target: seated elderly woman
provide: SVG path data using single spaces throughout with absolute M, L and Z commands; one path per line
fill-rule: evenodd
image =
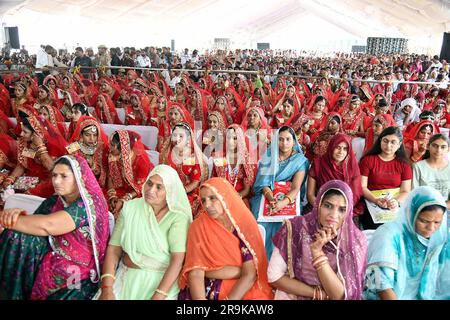
M 226 179 L 214 177 L 203 183 L 200 189 L 200 197 L 204 209 L 190 227 L 187 244 L 186 259 L 179 282 L 182 290 L 178 299 L 213 300 L 231 300 L 272 299 L 272 291 L 267 281 L 267 260 L 262 237 L 259 232 L 257 224 L 250 211 L 231 184 Z
M 287 220 L 283 226 L 273 239 L 275 248 L 271 257 L 268 270 L 268 276 L 270 284 L 279 290 L 275 293 L 275 299 L 314 299 L 321 300 L 328 299 L 339 300 L 343 299 L 356 300 L 362 298 L 363 286 L 367 255 L 367 242 L 365 237 L 353 222 L 353 197 L 352 190 L 345 182 L 337 180 L 330 180 L 320 187 L 312 212 L 306 215 Z
M 7 228 L 0 236 L 0 297 L 7 299 L 89 299 L 95 294 L 100 273 L 100 266 L 103 262 L 109 234 L 108 213 L 106 200 L 95 178 L 86 161 L 78 156 L 63 156 L 56 161 L 52 173 L 52 182 L 56 194 L 46 199 L 31 216 L 22 209 L 8 209 L 0 212 L 0 226 Z
M 400 215 L 397 220 L 386 223 L 377 229 L 370 242 L 368 257 L 368 267 L 366 273 L 364 294 L 366 299 L 399 300 L 413 300 L 450 298 L 450 282 L 448 230 L 448 219 L 445 200 L 437 190 L 428 186 L 421 186 L 414 189 L 400 209 Z
M 102 285 L 97 297 L 102 300 L 140 300 L 149 299 L 156 300 L 177 298 L 179 290 L 176 282 L 182 267 L 186 249 L 186 241 L 189 226 L 192 220 L 192 215 L 190 205 L 182 183 L 176 171 L 168 165 L 158 165 L 150 173 L 142 188 L 143 197 L 132 200 L 125 203 L 109 243 L 103 268 Z

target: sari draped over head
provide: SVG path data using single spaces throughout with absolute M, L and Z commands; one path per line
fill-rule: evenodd
M 113 100 L 105 93 L 102 93 L 97 96 L 97 100 L 98 99 L 102 100 L 104 106 L 100 109 L 97 105 L 95 111 L 97 117 L 101 123 L 114 124 L 122 124 L 118 116 Z
M 38 157 L 34 156 L 34 158 L 26 156 L 27 152 L 30 148 L 29 143 L 19 136 L 17 144 L 17 164 L 25 168 L 25 175 L 39 178 L 40 182 L 37 186 L 28 190 L 31 194 L 43 197 L 48 197 L 54 193 L 49 170 L 45 168 Z M 43 141 L 51 158 L 55 159 L 67 153 L 65 147 L 67 143 L 63 136 L 45 119 L 37 116 L 29 109 L 19 108 L 20 111 L 27 114 L 27 118 L 35 134 L 39 136 Z
M 244 179 L 247 185 L 252 186 L 255 180 L 257 163 L 251 163 L 251 161 L 248 149 L 248 140 L 245 136 L 244 132 L 240 126 L 236 124 L 231 124 L 233 125 L 228 126 L 227 130 L 233 129 L 235 131 L 237 138 L 237 157 L 236 166 L 241 172 L 241 165 L 245 177 Z M 225 165 L 221 166 L 216 166 L 216 164 L 214 168 L 217 176 L 228 180 L 235 187 L 237 191 L 241 190 L 243 186 L 237 186 L 240 172 L 237 174 L 236 181 L 230 181 L 232 180 L 230 172 L 227 176 L 227 170 Z M 225 147 L 224 154 L 227 158 L 227 147 L 225 143 Z M 226 162 L 228 165 L 228 160 Z
M 108 207 L 102 191 L 86 161 L 81 156 L 64 156 L 70 163 L 80 195 L 77 205 L 85 209 L 85 217 L 78 228 L 66 234 L 57 236 L 50 236 L 50 243 L 52 250 L 43 257 L 33 288 L 31 298 L 40 300 L 45 299 L 62 289 L 72 289 L 67 286 L 73 284 L 70 279 L 73 275 L 76 267 L 78 280 L 79 282 L 86 280 L 96 284 L 100 278 L 100 266 L 104 261 L 109 234 Z M 66 209 L 62 198 L 58 198 L 51 211 L 54 212 Z
M 170 231 L 167 233 L 160 228 L 160 223 L 163 223 L 167 218 L 171 219 L 174 215 L 183 217 L 176 217 L 175 224 L 172 228 L 178 228 L 180 223 L 181 218 L 188 226 L 192 221 L 192 214 L 190 205 L 183 185 L 174 169 L 166 165 L 158 165 L 151 171 L 146 180 L 146 183 L 150 177 L 157 175 L 162 179 L 166 194 L 166 199 L 168 211 L 159 223 L 157 220 L 153 208 L 146 202 L 145 197 L 137 198 L 125 203 L 120 217 L 118 222 L 122 227 L 120 239 L 120 245 L 130 258 L 145 274 L 141 274 L 141 278 L 133 279 L 143 283 L 129 284 L 129 289 L 126 283 L 122 293 L 118 293 L 118 299 L 126 299 L 127 292 L 133 287 L 137 289 L 137 284 L 144 291 L 149 290 L 152 292 L 146 292 L 146 297 L 140 297 L 143 292 L 135 292 L 130 294 L 137 295 L 134 299 L 146 298 L 147 299 L 153 295 L 166 271 L 170 263 L 171 255 L 170 244 L 174 240 L 169 238 L 170 235 L 175 236 Z M 176 297 L 179 290 L 178 285 L 174 284 L 168 292 L 168 297 Z M 142 187 L 142 194 L 144 194 L 145 183 Z M 129 274 L 130 277 L 139 276 L 136 274 Z
M 265 151 L 266 151 L 268 143 L 270 143 L 272 129 L 269 124 L 268 119 L 265 117 L 263 109 L 259 107 L 250 107 L 246 111 L 242 121 L 241 126 L 244 132 L 250 141 L 249 146 L 250 144 L 250 154 L 251 160 L 256 164 L 262 156 Z M 256 130 L 248 127 L 248 115 L 252 110 L 256 111 L 260 118 L 260 127 Z
M 395 112 L 394 117 L 395 120 L 397 125 L 401 128 L 405 128 L 411 123 L 419 121 L 419 116 L 421 112 L 420 108 L 417 105 L 417 101 L 413 98 L 408 98 L 401 101 L 401 103 L 400 108 Z M 403 114 L 403 108 L 404 110 L 405 106 L 410 106 L 413 108 L 412 109 L 408 115 Z
M 49 116 L 48 120 L 54 128 L 58 130 L 60 134 L 64 137 L 66 137 L 66 134 L 67 130 L 65 124 L 65 120 L 63 116 L 60 111 L 51 105 L 42 105 L 40 109 L 40 110 L 45 109 L 47 112 Z
M 434 122 L 430 120 L 424 119 L 413 125 L 409 131 L 404 134 L 404 142 L 405 149 L 410 150 L 410 159 L 415 162 L 421 160 L 426 151 L 429 139 L 419 139 L 418 135 L 421 129 L 425 126 L 432 126 L 432 131 L 431 136 L 435 134 L 440 133 L 440 129 Z
M 108 166 L 109 143 L 108 138 L 104 131 L 102 127 L 94 117 L 88 116 L 81 116 L 77 123 L 73 134 L 69 141 L 70 144 L 77 142 L 82 146 L 79 151 L 83 157 L 87 160 L 90 167 L 97 179 L 101 187 L 104 188 L 106 185 L 106 181 Z M 97 144 L 95 151 L 92 155 L 83 153 L 85 147 L 82 141 L 82 133 L 84 129 L 93 125 L 97 130 L 98 137 Z
M 380 114 L 375 116 L 371 122 L 371 126 L 367 129 L 366 134 L 365 141 L 364 154 L 369 150 L 371 149 L 374 143 L 374 137 L 375 139 L 374 131 L 372 125 L 375 121 L 381 123 L 382 125 L 382 130 L 386 129 L 388 127 L 392 126 L 396 126 L 396 125 L 391 116 L 387 114 Z
M 313 163 L 310 172 L 310 176 L 316 180 L 317 188 L 318 189 L 329 180 L 340 180 L 346 183 L 351 187 L 353 195 L 353 203 L 356 205 L 362 195 L 362 191 L 361 176 L 357 159 L 353 150 L 352 145 L 351 138 L 343 133 L 338 133 L 330 139 L 326 153 L 322 156 L 316 159 Z M 342 142 L 346 143 L 348 148 L 346 157 L 343 161 L 341 165 L 337 165 L 335 160 L 333 158 L 334 149 Z
M 16 140 L 15 140 L 8 135 L 3 133 L 0 133 L 0 161 L 3 162 L 3 168 L 0 168 L 1 169 L 5 168 L 5 167 L 10 170 L 14 169 L 16 165 L 17 161 L 17 144 Z
M 225 266 L 233 266 L 242 267 L 242 257 L 239 242 L 243 242 L 252 255 L 257 277 L 253 285 L 243 297 L 244 300 L 261 299 L 272 299 L 272 291 L 268 283 L 267 276 L 268 261 L 264 249 L 263 241 L 256 222 L 245 204 L 229 182 L 224 179 L 215 177 L 208 180 L 202 184 L 201 188 L 210 188 L 219 200 L 226 214 L 236 231 L 237 237 L 219 222 L 209 216 L 204 210 L 191 225 L 189 230 L 186 257 L 179 281 L 180 288 L 186 288 L 188 284 L 188 274 L 194 269 L 201 269 L 205 271 L 218 270 Z M 220 288 L 219 299 L 223 300 L 227 297 L 238 280 L 234 279 L 222 280 Z
M 321 285 L 317 272 L 313 266 L 310 246 L 315 240 L 314 236 L 321 227 L 319 220 L 319 214 L 324 194 L 331 189 L 338 190 L 346 198 L 347 209 L 343 223 L 339 230 L 336 238 L 324 246 L 323 250 L 329 261 L 330 265 L 344 286 L 344 299 L 351 300 L 357 300 L 362 299 L 364 276 L 367 260 L 367 241 L 364 235 L 353 222 L 353 200 L 352 190 L 345 182 L 337 180 L 329 180 L 319 190 L 312 212 L 304 216 L 296 217 L 287 221 L 280 231 L 273 238 L 274 244 L 278 249 L 293 276 L 298 280 L 310 286 Z M 287 224 L 291 224 L 292 232 L 288 232 L 289 228 Z M 306 297 L 297 297 L 302 300 Z
M 233 123 L 234 121 L 234 114 L 230 103 L 226 96 L 221 95 L 216 98 L 214 104 L 211 109 L 211 111 L 218 111 L 224 115 L 225 116 L 224 120 L 226 121 L 226 126 Z M 225 101 L 225 106 L 223 110 L 221 110 L 218 106 L 218 100 L 221 99 Z
M 310 149 L 307 154 L 308 158 L 312 160 L 316 157 L 319 157 L 325 154 L 330 140 L 332 137 L 338 133 L 343 133 L 343 123 L 342 118 L 340 114 L 336 112 L 331 112 L 327 117 L 326 121 L 322 123 L 321 127 L 316 133 L 311 136 L 311 140 Z M 339 120 L 339 128 L 337 132 L 332 132 L 327 129 L 330 123 L 336 116 Z
M 168 139 L 168 143 L 163 146 L 160 155 L 160 163 L 167 164 L 176 170 L 184 186 L 187 186 L 195 180 L 202 182 L 206 180 L 209 175 L 208 160 L 195 140 L 193 130 L 185 123 L 181 123 L 177 125 L 189 132 L 190 154 L 188 158 L 183 158 L 182 161 L 178 162 L 174 160 L 173 144 L 170 138 Z M 200 204 L 198 193 L 199 189 L 197 188 L 188 194 L 189 201 L 190 201 L 194 218 L 197 216 L 198 210 L 197 210 Z M 176 128 L 174 127 L 172 131 Z
M 135 192 L 138 198 L 141 196 L 141 188 L 147 177 L 149 172 L 153 169 L 154 165 L 150 161 L 146 152 L 146 148 L 142 143 L 140 135 L 135 132 L 127 130 L 118 130 L 116 131 L 119 136 L 120 150 L 121 154 L 120 159 L 114 159 L 110 156 L 108 160 L 109 164 L 109 176 L 116 191 L 119 198 L 129 192 Z M 112 138 L 115 134 L 114 132 L 111 136 Z
M 293 149 L 294 153 L 287 159 L 281 162 L 279 160 L 279 129 L 275 131 L 272 142 L 258 165 L 258 169 L 256 179 L 253 188 L 254 195 L 251 200 L 251 209 L 253 214 L 256 219 L 258 218 L 262 196 L 263 188 L 268 187 L 274 191 L 275 182 L 282 182 L 291 181 L 296 173 L 302 171 L 306 173 L 309 167 L 309 162 L 303 153 L 300 145 L 295 138 L 295 132 L 289 126 L 289 130 L 295 139 Z M 281 226 L 281 222 L 259 222 L 266 229 L 266 239 L 265 244 L 268 255 L 270 258 L 273 247 L 271 240 L 272 236 L 278 231 Z M 300 190 L 300 200 L 305 192 L 305 179 Z M 300 206 L 301 202 L 296 204 Z
M 445 252 L 448 248 L 448 214 L 445 200 L 439 192 L 430 186 L 421 186 L 414 189 L 400 208 L 399 217 L 394 221 L 386 223 L 378 228 L 372 237 L 369 247 L 368 266 L 366 274 L 365 297 L 369 299 L 378 299 L 378 292 L 391 288 L 400 300 L 434 299 L 445 296 L 447 300 L 450 296 L 449 256 Z M 418 217 L 423 208 L 432 205 L 438 205 L 443 207 L 444 213 L 442 223 L 429 239 L 420 236 L 416 231 L 415 225 Z M 445 288 L 439 285 L 444 283 L 448 284 Z
M 134 111 L 134 107 L 130 104 L 126 109 L 125 125 L 146 125 L 149 123 L 151 116 L 151 111 L 149 101 L 145 95 L 134 92 L 130 96 L 130 102 L 132 97 L 135 97 L 138 102 L 137 110 L 139 114 L 139 118 L 135 118 Z
M 230 86 L 226 88 L 225 92 L 228 92 L 232 94 L 234 98 L 234 106 L 236 110 L 234 113 L 234 122 L 240 124 L 245 113 L 245 105 L 243 102 L 241 97 L 232 86 Z
M 208 118 L 211 116 L 216 116 L 218 123 L 218 128 L 213 131 L 209 126 L 209 122 L 203 134 L 203 139 L 202 143 L 204 152 L 207 157 L 211 156 L 219 156 L 224 154 L 225 140 L 226 129 L 228 125 L 223 112 L 219 111 L 212 111 L 208 113 Z

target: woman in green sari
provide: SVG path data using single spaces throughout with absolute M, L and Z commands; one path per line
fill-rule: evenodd
M 143 197 L 132 200 L 125 203 L 110 240 L 103 268 L 101 288 L 95 298 L 102 300 L 141 300 L 150 299 L 154 300 L 171 299 L 176 299 L 179 291 L 177 280 L 182 267 L 185 255 L 188 229 L 192 219 L 191 208 L 183 185 L 176 171 L 167 165 L 159 165 L 153 169 L 143 186 L 142 193 Z

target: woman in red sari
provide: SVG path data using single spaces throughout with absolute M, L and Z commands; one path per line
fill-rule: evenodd
M 291 128 L 295 131 L 297 139 L 302 149 L 303 153 L 305 153 L 308 149 L 311 142 L 310 136 L 308 134 L 310 127 L 313 123 L 313 119 L 309 116 L 306 114 L 302 113 L 295 116 L 293 120 L 291 122 Z
M 106 181 L 108 169 L 109 143 L 108 138 L 103 129 L 96 119 L 90 116 L 81 116 L 76 123 L 76 126 L 74 132 L 69 141 L 70 144 L 66 148 L 69 154 L 77 154 L 85 158 L 87 162 L 104 193 L 106 194 Z
M 294 107 L 295 102 L 292 98 L 283 98 L 278 102 L 273 111 L 274 115 L 272 123 L 272 128 L 277 129 L 285 125 L 290 126 L 290 124 L 298 112 L 299 111 L 295 112 L 295 105 Z
M 4 179 L 8 177 L 9 172 L 11 172 L 15 167 L 17 163 L 17 142 L 7 134 L 0 133 L 0 171 L 1 169 L 0 176 L 0 183 L 3 183 Z M 3 170 L 7 170 L 6 172 Z
M 40 85 L 38 91 L 38 97 L 35 102 L 34 106 L 38 111 L 42 106 L 46 105 L 50 105 L 58 109 L 59 111 L 59 107 L 58 104 L 53 97 L 49 87 L 45 85 Z
M 112 124 L 122 124 L 118 116 L 114 103 L 108 95 L 104 93 L 102 93 L 97 96 L 97 101 L 96 108 L 95 112 L 97 117 L 101 123 Z
M 28 89 L 26 85 L 21 82 L 17 82 L 15 85 L 15 98 L 11 99 L 11 101 L 12 113 L 14 117 L 18 118 L 18 112 L 19 108 L 27 108 L 31 110 L 32 109 L 34 104 L 34 100 L 31 95 L 27 94 Z
M 200 203 L 198 191 L 199 192 L 199 185 L 208 178 L 209 174 L 207 162 L 208 161 L 195 141 L 193 137 L 193 133 L 190 127 L 185 123 L 179 123 L 174 126 L 171 136 L 171 143 L 164 146 L 160 154 L 160 163 L 169 165 L 176 170 L 185 188 L 192 209 L 192 213 L 194 218 L 197 216 Z
M 0 112 L 4 113 L 5 115 L 12 116 L 11 103 L 10 94 L 3 82 L 4 81 L 0 76 Z
M 361 176 L 357 160 L 354 153 L 350 137 L 342 133 L 338 133 L 331 138 L 325 154 L 315 159 L 308 173 L 307 192 L 308 203 L 313 206 L 316 200 L 316 196 L 320 187 L 330 180 L 341 180 L 348 184 L 352 190 L 353 194 L 353 203 L 356 208 L 362 195 L 362 191 Z M 359 206 L 357 212 L 353 211 L 356 214 L 362 213 L 363 208 Z
M 328 115 L 326 125 L 321 126 L 319 130 L 316 134 L 311 137 L 311 141 L 310 147 L 307 153 L 307 156 L 310 161 L 312 161 L 316 158 L 321 156 L 325 154 L 329 143 L 331 138 L 339 132 L 342 132 L 342 118 L 337 112 L 333 112 Z
M 241 126 L 246 136 L 249 140 L 250 150 L 249 148 L 251 163 L 257 163 L 265 153 L 270 142 L 272 134 L 272 128 L 270 127 L 262 109 L 258 107 L 250 107 L 245 114 L 242 121 Z
M 310 105 L 307 109 L 306 114 L 308 115 L 312 118 L 313 122 L 311 126 L 310 127 L 309 134 L 312 135 L 316 133 L 323 125 L 323 124 L 326 120 L 325 111 L 326 109 L 327 101 L 324 96 L 317 95 L 319 96 L 312 97 Z
M 429 139 L 435 134 L 440 133 L 439 128 L 435 124 L 435 123 L 429 120 L 422 120 L 414 125 L 408 133 L 408 135 L 404 137 L 404 142 L 405 150 L 408 161 L 412 163 L 422 160 L 425 153 L 427 149 Z
M 206 125 L 207 117 L 207 113 L 208 109 L 206 99 L 204 95 L 202 94 L 200 90 L 196 89 L 194 89 L 191 95 L 191 98 L 189 104 L 187 104 L 187 108 L 189 112 L 193 118 L 195 122 L 201 122 L 203 129 Z
M 378 138 L 382 131 L 388 127 L 397 125 L 390 115 L 384 114 L 379 114 L 374 117 L 371 127 L 366 131 L 365 136 L 365 145 L 363 153 L 365 154 L 367 151 L 371 149 L 375 142 Z
M 208 157 L 222 156 L 224 154 L 225 134 L 226 129 L 228 125 L 227 121 L 225 119 L 225 115 L 221 112 L 217 111 L 213 111 L 208 113 L 208 124 L 207 128 L 203 131 L 202 146 L 203 153 Z
M 249 200 L 251 196 L 251 189 L 255 180 L 257 169 L 257 163 L 252 163 L 250 157 L 248 149 L 248 138 L 246 138 L 242 127 L 236 124 L 231 124 L 226 131 L 226 141 L 224 153 L 220 156 L 214 157 L 213 164 L 212 176 L 226 179 L 234 188 L 239 194 L 244 201 L 248 208 L 250 208 Z
M 358 95 L 353 95 L 344 106 L 343 110 L 339 113 L 342 115 L 342 122 L 343 120 L 342 127 L 344 132 L 348 135 L 354 137 L 358 135 L 359 129 L 362 124 L 364 118 L 364 114 L 361 109 L 361 101 Z
M 224 120 L 229 124 L 234 123 L 233 115 L 234 115 L 231 105 L 228 100 L 225 96 L 218 96 L 215 101 L 213 106 L 210 111 L 216 111 L 216 110 L 225 115 L 226 117 Z
M 51 105 L 41 105 L 39 110 L 39 114 L 42 116 L 58 130 L 59 134 L 65 138 L 67 135 L 67 130 L 64 121 L 65 120 L 59 110 Z
M 232 86 L 230 86 L 226 88 L 225 96 L 229 102 L 234 116 L 234 122 L 240 124 L 245 113 L 245 105 L 241 98 L 236 91 Z
M 64 138 L 60 135 L 48 121 L 40 117 L 35 116 L 33 113 L 26 109 L 19 109 L 19 114 L 21 121 L 21 126 L 22 132 L 17 144 L 18 163 L 13 171 L 3 182 L 3 189 L 13 184 L 19 177 L 24 176 L 37 177 L 39 180 L 39 185 L 26 185 L 27 193 L 43 197 L 48 197 L 54 193 L 54 191 L 51 180 L 50 172 L 53 167 L 54 160 L 62 155 L 66 154 L 65 146 L 67 143 Z
M 110 142 L 110 151 L 108 159 L 108 173 L 107 182 L 108 190 L 107 192 L 110 210 L 114 215 L 117 220 L 124 202 L 141 196 L 142 186 L 151 170 L 155 167 L 150 161 L 145 148 L 141 140 L 140 135 L 132 131 L 124 130 L 117 130 L 111 135 Z
M 158 152 L 161 152 L 162 147 L 170 144 L 170 138 L 173 129 L 176 124 L 183 122 L 187 123 L 190 127 L 194 127 L 194 121 L 191 116 L 191 115 L 184 106 L 174 102 L 171 102 L 168 107 L 166 111 L 166 121 L 161 123 L 159 127 L 157 148 Z
M 151 117 L 150 111 L 150 107 L 148 103 L 148 99 L 146 99 L 142 94 L 134 93 L 130 95 L 130 100 L 131 104 L 125 108 L 125 115 L 126 113 L 124 125 L 140 125 L 144 126 L 149 124 Z
M 4 112 L 0 110 L 0 133 L 3 134 L 8 134 L 12 136 L 16 136 L 15 135 L 14 131 L 15 127 L 14 123 L 3 113 Z

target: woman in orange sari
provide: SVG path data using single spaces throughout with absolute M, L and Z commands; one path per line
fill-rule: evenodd
M 107 192 L 110 210 L 117 219 L 124 202 L 141 196 L 142 186 L 146 180 L 147 176 L 154 166 L 150 161 L 145 148 L 141 140 L 140 135 L 132 131 L 124 130 L 117 130 L 111 135 L 110 142 L 110 153 L 108 159 L 108 175 L 107 182 L 108 190 Z
M 229 182 L 221 178 L 211 178 L 202 185 L 200 192 L 203 209 L 198 218 L 191 224 L 188 235 L 186 258 L 179 282 L 181 291 L 179 299 L 210 300 L 262 300 L 273 299 L 272 290 L 268 283 L 267 276 L 267 268 L 268 264 L 263 241 L 256 222 L 252 214 Z
M 199 185 L 208 178 L 209 172 L 207 159 L 194 139 L 194 135 L 188 124 L 182 122 L 177 124 L 173 127 L 170 140 L 162 148 L 160 155 L 160 163 L 169 165 L 176 170 L 185 188 L 192 210 L 193 218 L 197 216 L 200 203 L 199 196 Z

